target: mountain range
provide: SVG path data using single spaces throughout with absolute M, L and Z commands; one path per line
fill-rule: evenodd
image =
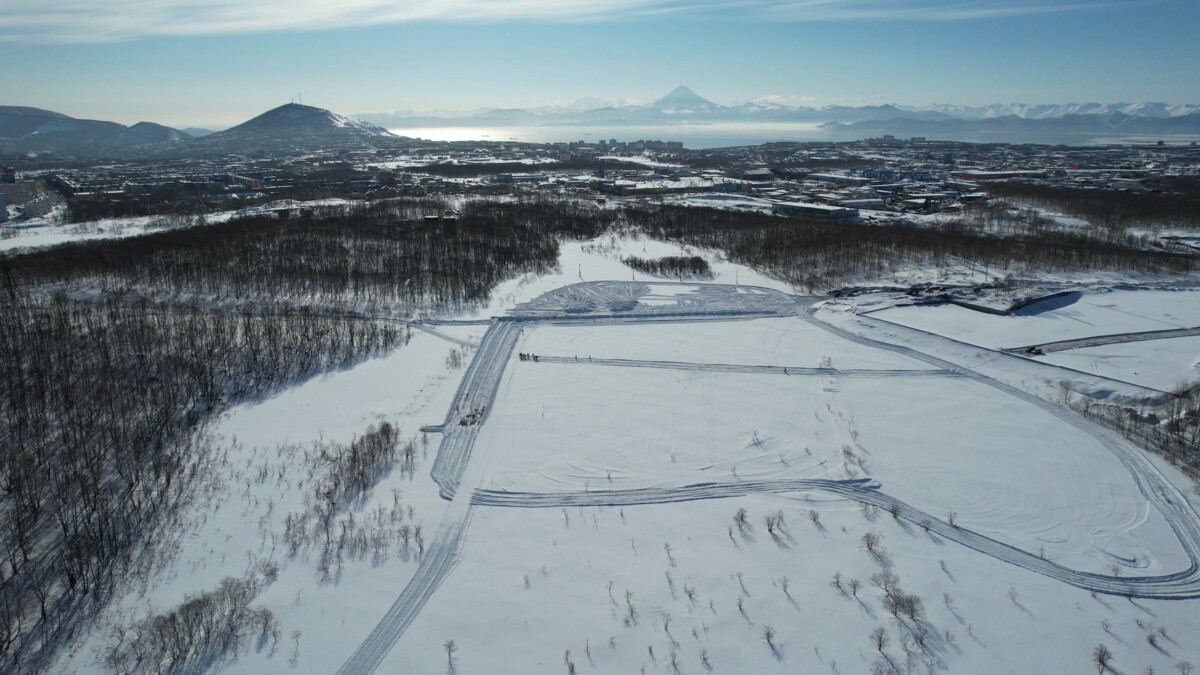
M 234 127 L 218 132 L 196 129 L 194 134 L 149 122 L 140 122 L 129 127 L 112 122 L 74 118 L 52 111 L 20 106 L 0 106 L 0 150 L 24 152 L 51 152 L 88 156 L 154 154 L 175 151 L 186 153 L 281 145 L 296 147 L 383 138 L 396 138 L 386 129 L 320 108 L 291 103 L 273 109 Z
M 159 146 L 183 142 L 191 137 L 183 132 L 151 122 L 140 122 L 129 127 L 113 122 L 73 118 L 59 113 L 30 107 L 14 106 L 0 106 L 0 149 L 7 147 L 24 151 L 48 151 L 73 153 L 82 148 L 92 148 L 98 152 L 118 152 L 144 146 Z
M 370 144 L 396 138 L 387 128 L 447 126 L 598 126 L 736 123 L 807 123 L 838 131 L 915 134 L 935 138 L 942 134 L 1006 131 L 1055 134 L 1071 133 L 1200 135 L 1200 104 L 1139 103 L 1038 105 L 1002 104 L 975 107 L 948 105 L 918 107 L 893 105 L 803 107 L 763 100 L 726 107 L 704 98 L 684 85 L 649 104 L 621 103 L 591 107 L 597 101 L 560 107 L 484 109 L 466 112 L 364 114 L 354 118 L 311 106 L 289 103 L 218 133 L 200 129 L 182 131 L 146 121 L 128 127 L 114 122 L 73 118 L 57 112 L 22 106 L 0 106 L 0 152 L 50 152 L 78 156 L 185 155 L 267 148 L 282 151 L 335 144 Z
M 998 119 L 1092 121 L 1079 119 L 1085 116 L 1120 116 L 1150 120 L 1183 120 L 1175 123 L 1137 123 L 1149 133 L 1200 133 L 1200 104 L 1126 103 L 1102 104 L 1097 103 L 1040 105 L 1022 104 L 997 104 L 976 107 L 942 104 L 926 106 L 905 106 L 894 104 L 855 106 L 834 105 L 819 107 L 793 106 L 770 100 L 762 100 L 727 106 L 708 100 L 684 85 L 649 104 L 576 105 L 530 108 L 490 108 L 468 111 L 407 112 L 362 114 L 359 118 L 390 128 L 452 126 L 467 124 L 513 126 L 558 125 L 566 126 L 589 125 L 605 126 L 735 122 L 748 123 L 837 123 L 848 125 L 897 121 L 897 128 L 904 128 L 909 124 L 900 120 L 931 122 L 956 122 Z M 592 104 L 602 103 L 596 99 L 587 99 Z M 1054 130 L 1062 131 L 1060 123 Z

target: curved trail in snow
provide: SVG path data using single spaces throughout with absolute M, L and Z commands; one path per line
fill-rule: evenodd
M 801 310 L 800 316 L 810 323 L 847 340 L 917 359 L 939 368 L 956 371 L 961 375 L 1039 408 L 1071 426 L 1091 436 L 1112 453 L 1130 474 L 1143 497 L 1160 512 L 1176 536 L 1190 563 L 1184 570 L 1165 575 L 1124 577 L 1086 573 L 1058 565 L 1023 550 L 949 524 L 878 491 L 857 491 L 848 497 L 886 509 L 898 508 L 900 518 L 923 525 L 928 522 L 932 532 L 996 558 L 1081 588 L 1104 593 L 1151 599 L 1181 599 L 1200 598 L 1200 518 L 1179 491 L 1153 464 L 1143 451 L 1112 431 L 1070 410 L 983 374 L 905 346 L 878 341 L 818 319 L 808 310 Z
M 869 490 L 878 489 L 878 483 L 870 479 L 837 480 L 829 479 L 782 479 L 778 480 L 755 480 L 735 482 L 709 482 L 673 487 L 543 493 L 513 492 L 501 490 L 477 489 L 471 496 L 472 505 L 517 508 L 550 508 L 584 506 L 627 506 L 676 503 L 701 500 L 739 497 L 751 494 L 826 490 L 836 492 L 847 485 L 855 489 Z
M 525 322 L 532 325 L 582 318 L 573 316 L 505 317 L 492 322 L 456 392 L 441 431 L 444 435 L 431 472 L 449 506 L 411 579 L 382 619 L 339 669 L 337 675 L 365 675 L 374 672 L 458 562 L 475 506 L 531 508 L 674 503 L 773 492 L 820 491 L 875 506 L 941 537 L 1003 561 L 1086 590 L 1149 599 L 1200 599 L 1200 519 L 1184 498 L 1139 449 L 1111 431 L 1057 405 L 959 365 L 904 346 L 875 340 L 817 319 L 808 308 L 812 298 L 795 298 L 801 319 L 849 341 L 910 357 L 931 365 L 935 370 L 887 371 L 861 371 L 862 377 L 966 377 L 1034 405 L 1095 438 L 1119 459 L 1149 503 L 1162 513 L 1191 562 L 1186 569 L 1167 575 L 1122 577 L 1076 571 L 970 530 L 958 527 L 881 492 L 879 483 L 870 479 L 847 480 L 805 479 L 696 484 L 672 488 L 560 493 L 519 493 L 479 489 L 468 495 L 457 492 L 481 426 L 486 420 Z M 746 366 L 609 359 L 599 365 L 735 372 L 781 372 L 784 367 Z M 660 320 L 724 320 L 753 317 L 732 312 L 697 311 L 655 316 L 603 317 L 604 324 Z M 855 371 L 814 368 L 793 370 L 799 375 L 854 376 Z M 562 357 L 546 357 L 550 363 L 576 362 Z
M 885 512 L 894 512 L 896 517 L 927 529 L 930 533 L 1003 561 L 1089 591 L 1147 599 L 1183 599 L 1200 598 L 1200 571 L 1195 563 L 1180 572 L 1159 576 L 1120 576 L 1089 573 L 1072 569 L 978 533 L 949 523 L 882 492 L 879 483 L 873 480 L 785 479 L 723 483 L 704 483 L 674 487 L 623 490 L 549 493 L 526 493 L 479 489 L 474 492 L 470 503 L 479 506 L 518 508 L 545 508 L 656 505 L 711 499 L 731 498 L 763 493 L 822 492 L 873 506 Z
M 422 556 L 416 572 L 380 621 L 338 671 L 338 675 L 363 675 L 373 673 L 457 563 L 472 513 L 471 505 L 461 504 L 459 508 L 453 508 L 445 515 L 433 539 Z

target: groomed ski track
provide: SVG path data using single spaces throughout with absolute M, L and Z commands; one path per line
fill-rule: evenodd
M 535 508 L 679 503 L 698 500 L 736 497 L 758 492 L 820 491 L 875 506 L 936 535 L 994 558 L 1086 590 L 1143 599 L 1200 599 L 1200 519 L 1177 490 L 1139 450 L 1114 433 L 1062 407 L 951 362 L 902 346 L 875 340 L 815 318 L 810 310 L 810 298 L 796 298 L 798 317 L 849 341 L 914 358 L 933 366 L 935 370 L 875 371 L 876 376 L 953 376 L 969 378 L 1038 407 L 1099 440 L 1125 466 L 1148 501 L 1164 515 L 1191 563 L 1185 570 L 1158 576 L 1115 576 L 1076 571 L 1033 554 L 947 522 L 881 492 L 879 483 L 868 479 L 846 481 L 810 479 L 695 484 L 676 488 L 560 493 L 529 493 L 477 490 L 467 496 L 457 491 L 468 465 L 476 437 L 489 412 L 524 325 L 578 319 L 572 316 L 504 317 L 493 321 L 457 390 L 443 426 L 443 439 L 430 473 L 450 505 L 409 583 L 382 619 L 337 672 L 341 675 L 365 675 L 374 672 L 459 560 L 474 507 L 478 506 Z M 685 369 L 735 369 L 727 372 L 773 372 L 774 367 L 630 361 L 609 358 L 599 365 Z M 668 320 L 730 320 L 729 313 L 698 312 L 693 315 L 672 314 Z M 810 367 L 811 372 L 798 374 L 845 376 L 847 371 Z M 653 321 L 655 317 L 629 316 L 629 323 Z M 575 362 L 575 358 L 551 357 L 553 363 Z M 624 322 L 624 317 L 605 317 L 605 323 Z

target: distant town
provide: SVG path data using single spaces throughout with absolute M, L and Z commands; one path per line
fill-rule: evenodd
M 914 215 L 955 214 L 971 203 L 986 201 L 997 184 L 1016 183 L 1137 193 L 1167 189 L 1163 182 L 1198 174 L 1200 147 L 1161 144 L 1081 147 L 967 143 L 887 135 L 854 142 L 782 143 L 712 149 L 687 149 L 681 141 L 608 139 L 539 144 L 492 141 L 441 142 L 358 133 L 301 136 L 293 152 L 281 138 L 259 132 L 260 143 L 233 147 L 216 141 L 207 149 L 114 160 L 102 157 L 81 159 L 54 152 L 8 153 L 0 180 L 0 219 L 9 238 L 52 217 L 61 223 L 136 216 L 197 217 L 245 209 L 291 217 L 318 200 L 379 200 L 391 197 L 450 196 L 569 197 L 615 208 L 642 201 L 740 211 L 899 223 Z M 307 113 L 318 109 L 292 105 L 278 110 Z

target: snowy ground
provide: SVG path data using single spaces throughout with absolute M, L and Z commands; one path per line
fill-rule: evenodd
M 923 305 L 891 308 L 875 314 L 878 318 L 981 346 L 1000 349 L 1094 336 L 1200 326 L 1200 294 L 1191 289 L 1175 291 L 1122 290 L 1078 292 L 1064 298 L 1048 300 L 1028 307 L 1009 316 L 990 315 L 955 305 Z
M 71 242 L 136 236 L 192 224 L 197 221 L 187 216 L 138 216 L 102 219 L 80 223 L 66 223 L 61 210 L 44 217 L 1 226 L 7 236 L 0 238 L 0 252 L 4 252 L 52 246 Z M 320 207 L 331 208 L 348 207 L 356 202 L 336 198 L 305 201 L 283 200 L 252 207 L 221 211 L 204 216 L 204 222 L 209 223 L 225 222 L 233 218 L 274 212 L 279 210 L 302 207 Z
M 1172 593 L 1198 598 L 1196 497 L 1180 493 L 1186 482 L 1173 470 L 1074 418 L 1054 402 L 1056 382 L 1074 372 L 990 350 L 1078 337 L 1200 324 L 1200 305 L 1189 292 L 1131 291 L 1084 295 L 1068 306 L 1025 316 L 995 317 L 956 307 L 897 307 L 862 317 L 852 311 L 863 299 L 830 302 L 808 316 L 811 299 L 796 299 L 796 315 L 733 319 L 712 314 L 664 322 L 649 315 L 695 292 L 630 271 L 619 258 L 700 253 L 711 261 L 717 284 L 745 284 L 790 293 L 794 289 L 703 252 L 613 236 L 564 246 L 558 271 L 502 283 L 489 305 L 455 318 L 460 321 L 497 317 L 550 291 L 584 281 L 630 281 L 652 288 L 630 320 L 531 317 L 496 323 L 429 325 L 396 352 L 228 413 L 215 428 L 228 454 L 221 483 L 208 487 L 175 557 L 146 582 L 134 584 L 105 623 L 75 645 L 61 672 L 99 672 L 97 656 L 116 623 L 150 607 L 165 608 L 269 558 L 283 569 L 256 601 L 278 615 L 284 640 L 223 666 L 230 673 L 506 673 L 579 672 L 866 673 L 880 659 L 899 672 L 1089 672 L 1092 647 L 1106 643 L 1122 672 L 1168 672 L 1179 659 L 1200 663 L 1200 599 L 1152 600 Z M 349 557 L 334 578 L 323 578 L 308 553 L 289 557 L 278 542 L 285 516 L 301 508 L 310 477 L 301 449 L 321 438 L 345 441 L 386 419 L 417 440 L 421 453 L 414 476 L 394 469 L 353 512 L 363 519 L 402 504 L 404 521 L 423 524 L 429 544 L 424 556 L 395 545 L 382 556 Z M 869 578 L 887 569 L 925 603 L 925 619 L 893 619 Z M 450 466 L 455 490 L 429 476 L 444 434 L 463 463 Z M 1156 359 L 1148 341 L 1122 344 L 1131 363 Z M 1077 374 L 1084 386 L 1136 397 L 1137 382 L 1125 388 Z M 867 637 L 879 626 L 889 641 L 880 652 Z M 862 548 L 867 532 L 882 538 L 875 555 Z M 763 518 L 780 512 L 786 517 L 772 534 Z M 464 370 L 450 364 L 475 354 L 482 360 Z M 445 434 L 418 432 L 420 426 L 445 424 Z M 1150 645 L 1145 635 L 1160 626 L 1167 632 Z M 442 646 L 448 639 L 458 645 L 452 662 Z M 744 526 L 733 519 L 740 507 L 749 513 Z
M 1180 337 L 1168 339 L 1134 342 L 1068 350 L 1039 356 L 1037 360 L 1116 379 L 1132 382 L 1165 391 L 1171 391 L 1183 385 L 1194 383 L 1200 379 L 1200 337 Z
M 1106 378 L 1168 392 L 1200 379 L 1200 339 L 1189 335 L 1154 339 L 1154 332 L 1200 327 L 1200 290 L 1187 286 L 1174 290 L 1113 290 L 1106 288 L 1083 289 L 1065 297 L 1038 302 L 1009 316 L 996 316 L 953 305 L 923 305 L 894 307 L 868 313 L 870 317 L 992 349 L 1007 349 L 1067 341 L 1080 341 L 1070 348 L 1031 356 L 1039 361 Z M 1088 346 L 1093 337 L 1098 342 L 1113 342 Z

